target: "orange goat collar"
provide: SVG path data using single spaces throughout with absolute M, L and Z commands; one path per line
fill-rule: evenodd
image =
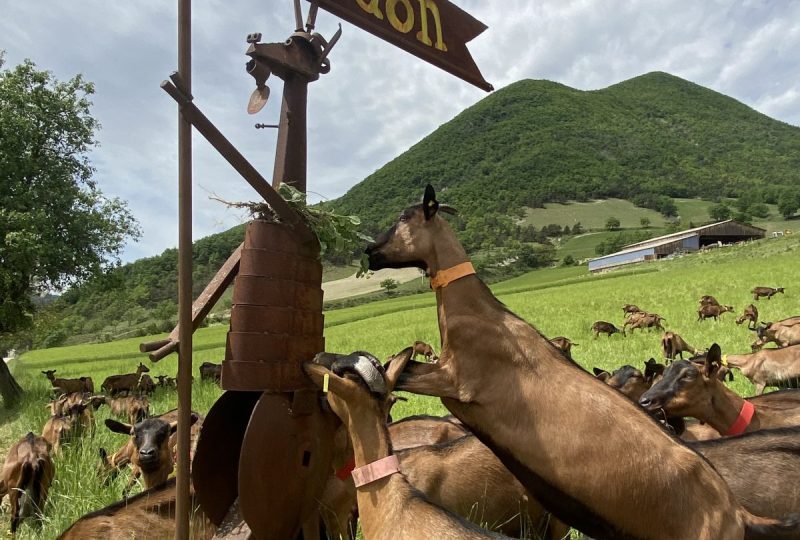
M 475 274 L 476 273 L 471 262 L 467 261 L 446 269 L 438 271 L 435 275 L 431 277 L 431 287 L 434 289 L 444 288 L 452 282 L 464 277 Z
M 750 401 L 745 400 L 741 410 L 735 422 L 731 426 L 723 435 L 728 436 L 740 435 L 747 429 L 754 415 L 755 409 L 754 405 Z
M 352 477 L 356 487 L 360 487 L 399 472 L 399 463 L 396 455 L 390 455 L 362 467 L 357 468 L 352 471 Z

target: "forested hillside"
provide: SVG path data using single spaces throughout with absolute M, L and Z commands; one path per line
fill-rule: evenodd
M 515 213 L 523 207 L 538 207 L 544 203 L 612 197 L 626 199 L 669 215 L 676 211 L 668 197 L 700 197 L 710 199 L 744 196 L 756 202 L 778 203 L 780 199 L 800 195 L 800 129 L 765 116 L 731 98 L 666 73 L 653 72 L 598 91 L 580 91 L 550 81 L 524 80 L 497 91 L 468 109 L 361 182 L 334 203 L 341 212 L 359 214 L 367 223 L 385 225 L 403 205 L 420 197 L 425 183 L 431 183 L 442 193 L 442 200 L 457 207 L 467 221 L 483 227 L 482 216 Z
M 425 184 L 434 184 L 441 200 L 459 209 L 459 216 L 450 218 L 484 278 L 497 279 L 558 261 L 570 265 L 592 253 L 611 252 L 628 243 L 666 232 L 699 224 L 669 219 L 636 218 L 642 230 L 617 232 L 620 216 L 609 217 L 608 232 L 588 238 L 578 237 L 588 228 L 579 219 L 532 224 L 530 209 L 549 203 L 613 198 L 624 199 L 672 218 L 679 213 L 676 198 L 699 198 L 719 202 L 700 220 L 769 218 L 794 214 L 800 205 L 800 128 L 776 121 L 726 96 L 665 73 L 650 73 L 598 91 L 581 91 L 548 81 L 524 80 L 497 91 L 455 117 L 328 205 L 339 213 L 360 215 L 367 232 L 376 233 L 393 220 L 401 207 L 420 198 Z M 176 310 L 177 250 L 167 250 L 161 255 L 128 264 L 95 281 L 69 291 L 38 315 L 35 327 L 24 340 L 28 346 L 51 346 L 66 342 L 111 339 L 130 332 L 148 333 L 171 328 Z M 196 296 L 243 237 L 242 226 L 198 241 L 194 250 Z

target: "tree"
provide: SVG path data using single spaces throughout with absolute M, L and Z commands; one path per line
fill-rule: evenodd
M 649 228 L 650 224 L 651 224 L 650 219 L 646 217 L 642 217 L 640 220 L 640 224 L 642 228 Z
M 617 230 L 620 228 L 621 224 L 620 220 L 617 218 L 613 216 L 608 218 L 605 225 L 606 229 L 610 231 Z
M 576 222 L 573 227 L 572 230 L 573 235 L 577 235 L 581 234 L 585 231 L 584 230 L 580 222 Z
M 380 286 L 385 290 L 386 294 L 390 296 L 394 294 L 394 290 L 399 286 L 399 282 L 392 278 L 387 278 L 380 282 Z
M 785 193 L 783 197 L 778 202 L 778 210 L 785 219 L 790 219 L 800 208 L 800 198 L 797 194 Z
M 724 221 L 730 219 L 732 213 L 730 208 L 726 205 L 722 203 L 717 204 L 713 205 L 709 208 L 709 215 L 712 220 L 717 221 Z
M 78 75 L 65 82 L 58 82 L 50 72 L 38 70 L 33 62 L 27 60 L 12 69 L 3 69 L 4 59 L 0 52 L 0 202 L 0 322 L 0 335 L 29 326 L 34 306 L 30 298 L 41 292 L 61 289 L 98 274 L 114 265 L 126 239 L 139 237 L 139 227 L 122 200 L 105 197 L 91 177 L 94 171 L 87 153 L 96 144 L 95 133 L 100 124 L 89 114 L 94 86 Z

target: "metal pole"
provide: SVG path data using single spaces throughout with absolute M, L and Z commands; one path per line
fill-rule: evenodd
M 189 457 L 190 447 L 191 384 L 192 370 L 192 181 L 192 162 L 191 125 L 179 112 L 178 125 L 179 224 L 179 266 L 178 270 L 179 290 L 179 347 L 178 370 L 178 420 L 176 530 L 176 540 L 189 540 L 189 515 L 191 510 L 189 497 L 190 477 Z M 191 0 L 179 0 L 178 9 L 178 72 L 185 85 L 185 92 L 191 94 Z

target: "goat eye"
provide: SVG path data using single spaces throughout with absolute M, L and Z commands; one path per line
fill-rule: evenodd
M 407 222 L 408 220 L 408 216 L 404 215 L 402 215 L 399 217 L 399 221 L 402 222 Z

